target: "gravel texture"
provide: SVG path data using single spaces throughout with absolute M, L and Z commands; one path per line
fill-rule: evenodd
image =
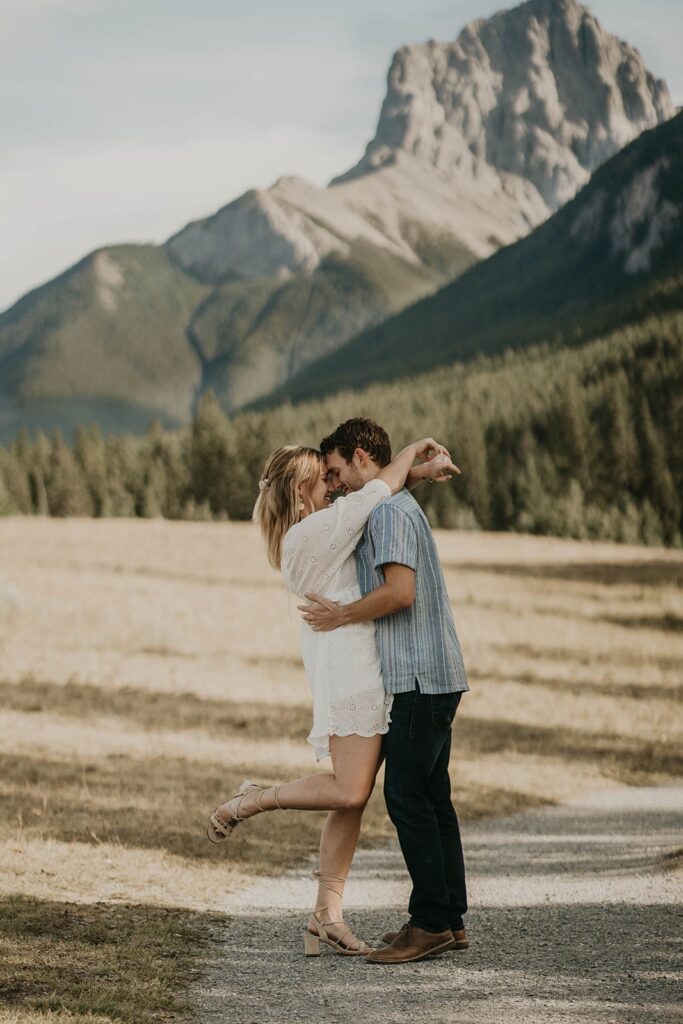
M 417 1020 L 482 1024 L 514 1021 L 543 1024 L 565 1021 L 664 1024 L 683 1021 L 683 786 L 612 791 L 583 802 L 486 821 L 463 829 L 471 907 L 466 920 L 471 947 L 421 963 L 390 967 L 370 965 L 361 958 L 345 958 L 328 951 L 319 958 L 304 958 L 302 935 L 315 885 L 304 870 L 272 880 L 260 880 L 238 894 L 227 895 L 216 908 L 229 914 L 223 931 L 214 935 L 216 960 L 193 992 L 201 1024 L 229 1021 L 234 1024 L 371 1022 L 379 1024 Z M 347 889 L 347 919 L 368 942 L 403 922 L 409 889 L 400 852 L 392 849 L 358 853 Z

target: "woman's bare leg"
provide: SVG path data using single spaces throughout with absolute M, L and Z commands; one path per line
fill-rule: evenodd
M 321 876 L 346 879 L 356 850 L 363 814 L 365 808 L 330 811 L 325 821 L 321 835 L 319 855 L 320 871 Z M 330 919 L 341 919 L 342 893 L 336 894 L 329 889 L 343 889 L 343 883 L 331 881 L 328 889 L 325 884 L 319 884 L 315 907 L 316 912 L 326 906 L 330 912 Z
M 331 938 L 344 940 L 344 944 L 358 949 L 362 946 L 343 922 L 342 901 L 345 881 L 349 872 L 356 848 L 365 806 L 372 790 L 380 761 L 381 737 L 364 738 L 331 736 L 330 750 L 335 778 L 355 790 L 356 786 L 366 793 L 366 801 L 362 806 L 330 810 L 321 834 L 319 861 L 319 882 L 314 912 L 318 919 L 326 924 Z M 309 931 L 317 932 L 316 921 L 313 915 L 309 922 Z
M 315 912 L 327 907 L 329 920 L 342 920 L 341 911 L 343 884 L 337 880 L 347 878 L 356 849 L 365 804 L 361 807 L 330 810 L 322 831 L 320 845 L 320 873 L 322 877 L 318 889 Z M 354 774 L 360 777 L 351 783 L 353 789 L 357 783 L 367 793 L 366 802 L 372 790 L 380 761 L 381 736 L 367 738 L 330 736 L 330 751 L 335 778 L 342 781 L 349 780 Z
M 329 810 L 320 841 L 320 878 L 314 912 L 322 922 L 328 925 L 328 933 L 332 939 L 343 939 L 345 945 L 355 948 L 362 946 L 343 922 L 342 900 L 344 886 L 356 849 L 363 813 L 372 790 L 381 760 L 382 736 L 362 737 L 354 734 L 346 737 L 330 736 L 330 747 L 333 772 L 313 775 L 267 789 L 260 793 L 234 798 L 217 809 L 218 814 L 227 820 L 238 813 L 240 818 L 250 817 L 262 810 L 285 809 Z M 309 922 L 309 931 L 317 934 L 316 918 L 312 916 Z
M 330 736 L 330 748 L 333 764 L 333 772 L 314 774 L 264 790 L 262 794 L 249 793 L 244 797 L 236 797 L 216 808 L 218 815 L 226 820 L 238 813 L 240 818 L 248 818 L 264 810 L 274 810 L 279 806 L 284 809 L 317 810 L 359 810 L 365 806 L 373 785 L 380 756 L 381 736 L 362 737 L 354 734 L 346 737 Z

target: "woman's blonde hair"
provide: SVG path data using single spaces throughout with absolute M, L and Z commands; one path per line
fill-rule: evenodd
M 282 545 L 285 534 L 299 520 L 301 500 L 299 487 L 307 497 L 319 476 L 324 459 L 320 451 L 305 446 L 284 446 L 274 451 L 266 461 L 259 484 L 259 495 L 255 504 L 252 518 L 259 526 L 266 543 L 269 562 L 275 568 L 280 569 Z

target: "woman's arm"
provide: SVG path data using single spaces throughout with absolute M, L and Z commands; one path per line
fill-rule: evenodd
M 418 458 L 428 458 L 423 467 L 415 467 L 421 471 L 420 479 L 435 479 L 447 472 L 459 472 L 450 459 L 450 455 L 447 449 L 431 438 L 427 438 L 409 445 L 400 452 L 391 463 L 380 471 L 377 478 L 387 483 L 393 495 L 404 487 L 414 462 Z
M 283 571 L 291 589 L 301 594 L 306 589 L 318 589 L 333 576 L 348 556 L 352 554 L 375 507 L 391 493 L 389 485 L 384 481 L 375 478 L 359 490 L 340 497 L 329 507 L 315 512 L 293 526 L 286 535 L 283 542 L 282 561 Z

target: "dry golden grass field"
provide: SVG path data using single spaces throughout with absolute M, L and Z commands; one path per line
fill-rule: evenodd
M 116 520 L 57 520 L 13 517 L 0 520 L 0 961 L 0 1022 L 128 1020 L 137 1024 L 183 1011 L 182 987 L 207 953 L 215 892 L 236 891 L 250 875 L 275 872 L 303 860 L 315 848 L 321 817 L 291 812 L 258 818 L 226 847 L 212 847 L 203 836 L 207 814 L 246 775 L 264 781 L 310 772 L 316 767 L 305 737 L 309 728 L 308 688 L 299 659 L 297 606 L 267 562 L 251 524 Z M 683 553 L 510 535 L 441 532 L 438 541 L 472 686 L 458 712 L 453 772 L 455 803 L 463 819 L 545 802 L 562 801 L 609 787 L 668 782 L 683 775 L 680 705 L 683 658 Z M 363 841 L 377 844 L 390 834 L 379 793 L 370 801 Z

